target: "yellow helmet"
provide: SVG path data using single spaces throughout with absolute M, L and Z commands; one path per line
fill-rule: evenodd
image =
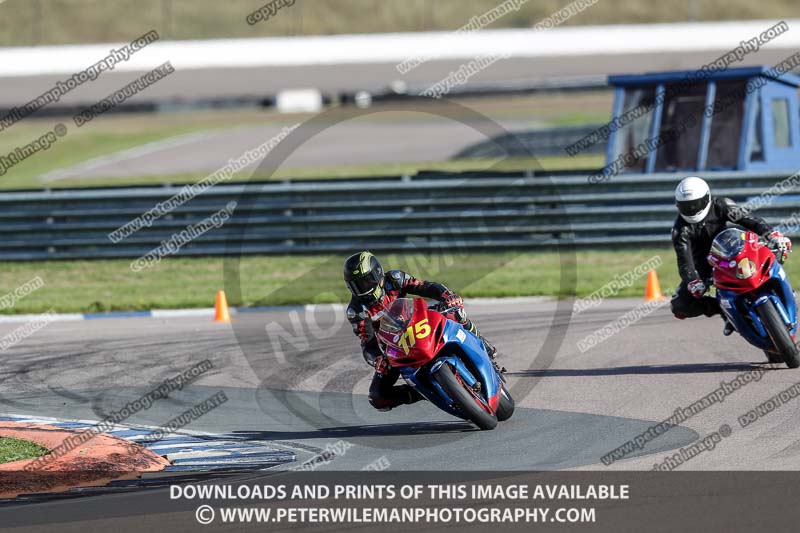
M 344 279 L 351 293 L 362 302 L 367 303 L 372 303 L 379 300 L 383 297 L 384 275 L 383 267 L 377 257 L 368 251 L 363 251 L 349 256 L 344 263 Z

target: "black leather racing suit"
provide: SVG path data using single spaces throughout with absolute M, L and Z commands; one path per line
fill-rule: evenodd
M 441 283 L 420 280 L 401 270 L 392 270 L 385 273 L 384 295 L 380 300 L 370 305 L 366 305 L 353 296 L 345 312 L 355 334 L 361 339 L 362 352 L 365 360 L 376 368 L 369 391 L 369 401 L 376 409 L 387 410 L 402 404 L 410 404 L 423 398 L 413 388 L 407 385 L 394 386 L 399 378 L 399 371 L 386 365 L 376 334 L 380 320 L 387 308 L 398 298 L 402 298 L 409 294 L 436 300 L 443 303 L 449 298 L 458 297 Z M 458 321 L 468 330 L 479 336 L 477 329 L 462 310 L 446 316 Z
M 695 317 L 700 315 L 711 316 L 721 313 L 716 299 L 709 296 L 694 298 L 687 288 L 688 283 L 697 279 L 706 280 L 711 277 L 712 269 L 706 258 L 709 252 L 714 238 L 731 224 L 737 225 L 767 238 L 772 229 L 763 219 L 744 214 L 730 198 L 714 198 L 709 213 L 702 221 L 692 224 L 678 216 L 672 230 L 672 240 L 677 256 L 678 269 L 682 281 L 671 301 L 671 310 L 677 318 Z

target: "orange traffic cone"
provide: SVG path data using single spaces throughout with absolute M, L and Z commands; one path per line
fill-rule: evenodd
M 652 301 L 664 299 L 661 290 L 657 275 L 655 270 L 651 269 L 648 273 L 646 282 L 645 299 L 647 301 Z
M 225 293 L 223 290 L 217 291 L 215 306 L 215 315 L 214 322 L 231 322 L 228 305 Z

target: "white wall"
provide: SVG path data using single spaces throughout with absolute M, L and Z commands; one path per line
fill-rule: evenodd
M 177 70 L 228 67 L 253 67 L 359 63 L 386 63 L 399 62 L 410 57 L 435 54 L 436 58 L 451 59 L 471 58 L 481 54 L 509 54 L 514 57 L 544 57 L 645 52 L 654 53 L 718 50 L 722 52 L 737 46 L 740 41 L 756 36 L 778 21 L 761 21 L 569 27 L 540 31 L 531 29 L 515 30 L 482 30 L 470 34 L 428 33 L 377 34 L 279 38 L 235 39 L 195 41 L 162 41 L 150 45 L 116 67 L 117 71 L 147 71 L 169 60 Z M 112 47 L 119 47 L 122 43 L 93 45 L 24 47 L 0 48 L 0 77 L 45 74 L 70 74 L 81 70 L 104 57 Z M 790 30 L 769 43 L 764 49 L 786 49 L 791 52 L 800 49 L 800 31 Z M 790 28 L 800 24 L 800 19 L 786 20 Z

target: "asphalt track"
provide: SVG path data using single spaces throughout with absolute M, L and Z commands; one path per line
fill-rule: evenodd
M 403 119 L 386 122 L 355 119 L 333 125 L 307 141 L 281 164 L 281 168 L 295 168 L 346 165 L 363 165 L 408 162 L 435 162 L 449 159 L 468 146 L 485 141 L 486 137 L 479 130 L 469 127 L 470 121 L 456 122 L 451 119 L 412 110 Z M 225 165 L 232 158 L 238 158 L 244 153 L 268 141 L 281 133 L 284 125 L 268 125 L 203 131 L 179 136 L 116 152 L 47 173 L 41 177 L 47 181 L 79 177 L 83 179 L 135 176 L 157 176 L 185 173 L 211 173 Z M 543 126 L 542 122 L 535 119 L 496 120 L 507 131 L 527 130 Z M 246 169 L 252 172 L 257 166 L 257 162 Z
M 144 93 L 133 97 L 128 101 L 184 102 L 188 100 L 242 97 L 269 97 L 281 90 L 314 87 L 329 96 L 360 91 L 385 92 L 394 81 L 403 81 L 411 87 L 422 90 L 442 80 L 472 58 L 464 60 L 431 60 L 403 76 L 397 71 L 395 62 L 248 68 L 218 68 L 177 71 L 148 88 Z M 558 78 L 698 68 L 729 51 L 720 49 L 701 52 L 634 53 L 515 58 L 505 59 L 470 77 L 464 88 L 492 83 L 539 83 Z M 39 94 L 46 92 L 67 76 L 39 75 L 40 76 L 0 77 L 3 90 L 0 94 L 0 106 L 9 107 L 26 103 Z M 96 80 L 62 97 L 59 101 L 64 104 L 91 104 L 103 98 L 139 77 L 141 72 L 107 72 Z M 763 49 L 747 57 L 741 66 L 777 63 L 792 54 L 793 50 L 780 47 L 777 41 L 775 46 Z
M 487 336 L 497 341 L 519 407 L 512 419 L 490 432 L 480 432 L 423 402 L 384 413 L 372 410 L 365 397 L 370 371 L 358 354 L 357 343 L 338 308 L 323 305 L 312 311 L 286 310 L 242 314 L 235 317 L 235 326 L 210 322 L 207 317 L 110 319 L 53 323 L 4 352 L 0 383 L 0 401 L 3 413 L 97 420 L 207 357 L 215 367 L 197 381 L 131 418 L 130 423 L 159 425 L 222 389 L 230 400 L 185 428 L 208 432 L 232 432 L 291 444 L 305 461 L 313 451 L 343 440 L 353 446 L 323 469 L 357 470 L 384 456 L 395 470 L 422 469 L 460 470 L 535 469 L 649 469 L 670 450 L 687 445 L 728 423 L 733 434 L 679 468 L 683 470 L 792 470 L 800 467 L 800 434 L 796 404 L 789 402 L 746 428 L 740 428 L 736 418 L 800 379 L 798 372 L 763 364 L 763 355 L 735 336 L 723 338 L 719 318 L 677 322 L 664 306 L 582 354 L 576 343 L 641 303 L 637 300 L 614 300 L 552 325 L 566 334 L 558 352 L 535 358 L 552 322 L 556 302 L 537 298 L 474 303 L 467 308 Z M 605 466 L 599 458 L 682 407 L 687 407 L 745 371 L 767 369 L 760 381 L 749 383 L 621 461 Z M 0 336 L 20 325 L 1 324 Z M 300 335 L 267 335 L 280 329 Z

